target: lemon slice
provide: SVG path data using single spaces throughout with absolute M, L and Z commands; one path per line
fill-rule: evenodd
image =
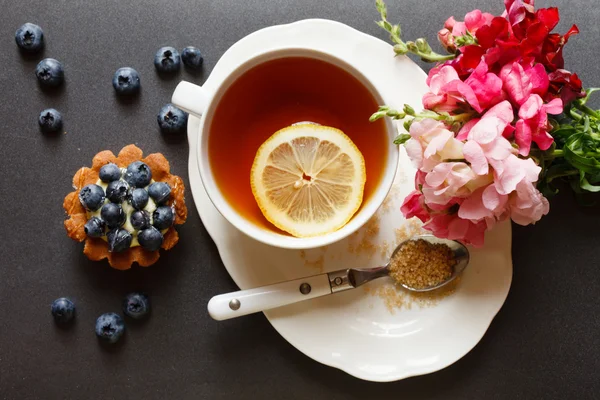
M 345 225 L 358 210 L 362 202 L 366 174 L 364 158 L 352 140 L 338 129 L 314 124 L 301 124 L 291 126 L 278 131 L 262 144 L 257 153 L 251 171 L 251 185 L 254 196 L 264 216 L 277 227 L 297 237 L 307 237 L 323 235 L 337 230 Z

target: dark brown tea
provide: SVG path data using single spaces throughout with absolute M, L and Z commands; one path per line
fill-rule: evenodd
M 264 218 L 253 196 L 250 180 L 251 168 L 257 151 L 261 144 L 277 131 L 298 122 L 308 121 L 339 129 L 349 136 L 364 156 L 367 176 L 364 191 L 363 204 L 368 201 L 376 190 L 386 168 L 388 139 L 384 121 L 369 122 L 370 115 L 377 110 L 378 103 L 369 90 L 356 78 L 338 66 L 316 59 L 305 57 L 292 57 L 272 60 L 249 69 L 230 85 L 218 103 L 209 128 L 208 151 L 210 166 L 217 185 L 232 208 L 249 221 L 269 230 L 281 232 Z

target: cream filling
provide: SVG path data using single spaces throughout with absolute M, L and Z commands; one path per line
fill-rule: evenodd
M 120 203 L 123 210 L 126 216 L 125 222 L 121 228 L 127 230 L 132 236 L 132 241 L 130 247 L 135 247 L 140 245 L 137 237 L 138 233 L 131 224 L 130 219 L 131 214 L 137 210 L 126 200 Z M 149 213 L 150 217 L 150 224 L 153 224 L 153 213 L 157 206 L 151 197 L 149 197 L 148 204 L 142 209 Z M 88 211 L 86 212 L 88 220 L 92 217 L 96 217 L 101 219 L 101 207 L 95 211 Z M 99 179 L 96 184 L 102 187 L 105 192 L 108 184 Z M 111 202 L 107 197 L 103 205 Z M 102 235 L 102 240 L 107 241 L 106 235 Z M 164 235 L 168 229 L 160 231 Z M 151 180 L 150 185 L 156 181 Z M 148 191 L 148 186 L 143 188 Z M 122 169 L 122 174 L 124 173 L 124 169 Z

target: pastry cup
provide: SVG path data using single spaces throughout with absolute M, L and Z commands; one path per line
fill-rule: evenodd
M 153 180 L 168 183 L 172 189 L 171 195 L 167 203 L 175 209 L 175 218 L 174 225 L 179 225 L 185 223 L 187 216 L 187 208 L 185 204 L 184 193 L 185 187 L 182 179 L 178 176 L 170 174 L 169 162 L 161 153 L 154 153 L 144 157 L 141 149 L 132 144 L 122 148 L 117 157 L 109 150 L 97 153 L 93 159 L 91 168 L 83 167 L 77 171 L 73 178 L 73 186 L 75 190 L 67 195 L 64 200 L 63 206 L 68 216 L 64 223 L 68 236 L 74 240 L 85 243 L 83 252 L 90 260 L 99 261 L 106 258 L 112 268 L 123 270 L 129 269 L 135 261 L 141 266 L 146 267 L 155 263 L 160 257 L 159 251 L 147 251 L 140 246 L 132 247 L 122 252 L 109 252 L 107 242 L 99 238 L 90 238 L 85 234 L 84 226 L 88 218 L 85 208 L 81 204 L 78 197 L 80 191 L 86 184 L 94 184 L 98 181 L 100 168 L 104 165 L 113 162 L 121 168 L 127 167 L 131 162 L 139 160 L 147 164 L 151 168 Z M 165 234 L 161 249 L 170 250 L 180 240 L 177 232 L 172 225 Z

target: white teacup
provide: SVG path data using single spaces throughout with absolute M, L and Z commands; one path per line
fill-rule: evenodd
M 231 206 L 219 188 L 209 162 L 208 143 L 211 122 L 220 99 L 234 81 L 250 69 L 258 65 L 275 59 L 293 57 L 305 57 L 317 59 L 335 65 L 350 73 L 366 87 L 379 104 L 385 104 L 384 100 L 369 80 L 349 64 L 327 53 L 310 49 L 290 48 L 261 52 L 246 60 L 240 60 L 238 65 L 220 84 L 214 92 L 209 93 L 200 86 L 184 81 L 180 82 L 173 94 L 172 101 L 176 106 L 201 119 L 197 152 L 199 172 L 205 189 L 210 199 L 218 211 L 236 228 L 247 235 L 259 241 L 272 246 L 291 249 L 308 249 L 324 246 L 338 241 L 353 233 L 367 222 L 382 204 L 393 183 L 398 163 L 398 147 L 392 143 L 397 133 L 393 125 L 389 120 L 385 121 L 388 138 L 386 148 L 382 149 L 382 154 L 387 154 L 387 162 L 378 185 L 372 195 L 366 199 L 359 210 L 346 225 L 334 232 L 322 236 L 299 238 L 263 228 L 248 220 Z M 251 100 L 252 94 L 248 92 L 248 99 Z

